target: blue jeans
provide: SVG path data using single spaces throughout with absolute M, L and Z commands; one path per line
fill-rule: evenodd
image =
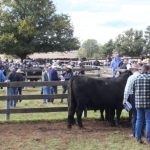
M 136 130 L 135 135 L 137 140 L 141 140 L 142 134 L 142 130 L 144 122 L 144 118 L 145 118 L 146 124 L 146 136 L 147 142 L 149 142 L 150 144 L 150 108 L 136 108 L 137 112 L 136 128 Z
M 47 95 L 50 94 L 50 88 L 46 86 L 47 87 L 42 87 L 42 93 L 43 95 Z M 47 103 L 48 101 L 48 99 L 43 99 L 43 103 Z
M 117 69 L 112 69 L 112 76 L 115 77 L 117 73 Z
M 135 138 L 135 131 L 137 116 L 137 114 L 135 106 L 135 98 L 134 94 L 132 94 L 128 96 L 130 97 L 128 99 L 132 106 L 132 111 L 131 109 L 132 113 L 132 133 Z
M 136 112 L 136 109 L 134 107 L 132 111 L 134 111 L 132 112 L 133 114 L 132 114 L 132 132 L 134 137 L 135 137 L 135 128 L 136 128 L 137 112 Z M 143 121 L 144 121 L 144 120 Z M 142 126 L 143 127 L 143 126 Z M 143 129 L 143 128 L 142 129 Z
M 57 94 L 57 86 L 53 86 L 51 87 L 50 88 L 50 94 Z
M 17 95 L 18 92 L 18 88 L 16 87 L 8 87 L 7 90 L 7 94 L 8 96 L 12 96 Z M 9 99 L 11 100 L 7 100 L 8 105 L 11 107 L 16 107 L 17 100 L 13 99 Z
M 51 86 L 50 89 L 50 94 L 57 94 L 57 86 Z M 54 98 L 51 98 L 50 101 L 53 102 L 54 100 Z

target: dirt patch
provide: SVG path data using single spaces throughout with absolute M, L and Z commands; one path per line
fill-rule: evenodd
M 8 141 L 8 139 L 14 139 L 18 138 L 23 140 L 30 137 L 36 137 L 32 139 L 39 141 L 47 138 L 60 138 L 64 139 L 65 142 L 66 140 L 67 139 L 73 137 L 81 138 L 85 138 L 88 136 L 96 138 L 102 138 L 107 135 L 108 132 L 117 131 L 115 132 L 120 132 L 125 131 L 129 133 L 131 129 L 129 128 L 127 123 L 123 122 L 120 127 L 111 127 L 105 122 L 94 120 L 83 121 L 85 128 L 86 129 L 79 129 L 76 125 L 71 128 L 73 129 L 68 129 L 65 121 L 55 122 L 45 122 L 25 123 L 8 123 L 0 124 L 0 134 L 1 134 L 0 138 L 0 142 L 5 141 L 9 142 Z

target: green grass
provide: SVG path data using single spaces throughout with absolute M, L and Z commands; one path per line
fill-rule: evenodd
M 1 150 L 149 150 L 149 146 L 136 143 L 133 139 L 127 137 L 127 135 L 123 132 L 113 132 L 109 133 L 103 137 L 99 138 L 94 137 L 90 137 L 90 133 L 89 136 L 85 137 L 81 135 L 80 136 L 72 135 L 67 138 L 68 139 L 58 138 L 60 137 L 54 138 L 46 137 L 45 139 L 41 139 L 38 135 L 36 136 L 34 135 L 27 138 L 22 139 L 22 141 L 18 138 L 11 140 L 8 145 L 6 143 L 5 147 L 0 147 L 4 149 Z

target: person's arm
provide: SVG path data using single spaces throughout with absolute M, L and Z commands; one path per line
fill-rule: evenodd
M 133 84 L 132 86 L 133 82 L 131 77 L 129 77 L 126 84 L 124 92 L 124 96 L 123 103 L 125 103 L 128 99 L 129 95 L 132 94 L 133 89 L 132 91 Z
M 44 75 L 45 77 L 45 72 L 42 72 L 42 82 L 45 81 Z
M 1 75 L 2 81 L 6 81 L 7 79 L 8 78 L 4 75 L 3 71 Z

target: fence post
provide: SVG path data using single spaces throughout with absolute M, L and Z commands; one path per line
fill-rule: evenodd
M 96 71 L 97 73 L 97 77 L 98 77 L 102 76 L 100 74 L 100 68 L 98 67 Z
M 7 121 L 10 120 L 10 100 L 9 99 L 5 100 L 7 101 L 6 104 L 6 108 L 7 110 L 6 115 L 6 119 Z M 7 87 L 7 92 L 6 92 L 8 96 L 9 94 L 9 87 Z

